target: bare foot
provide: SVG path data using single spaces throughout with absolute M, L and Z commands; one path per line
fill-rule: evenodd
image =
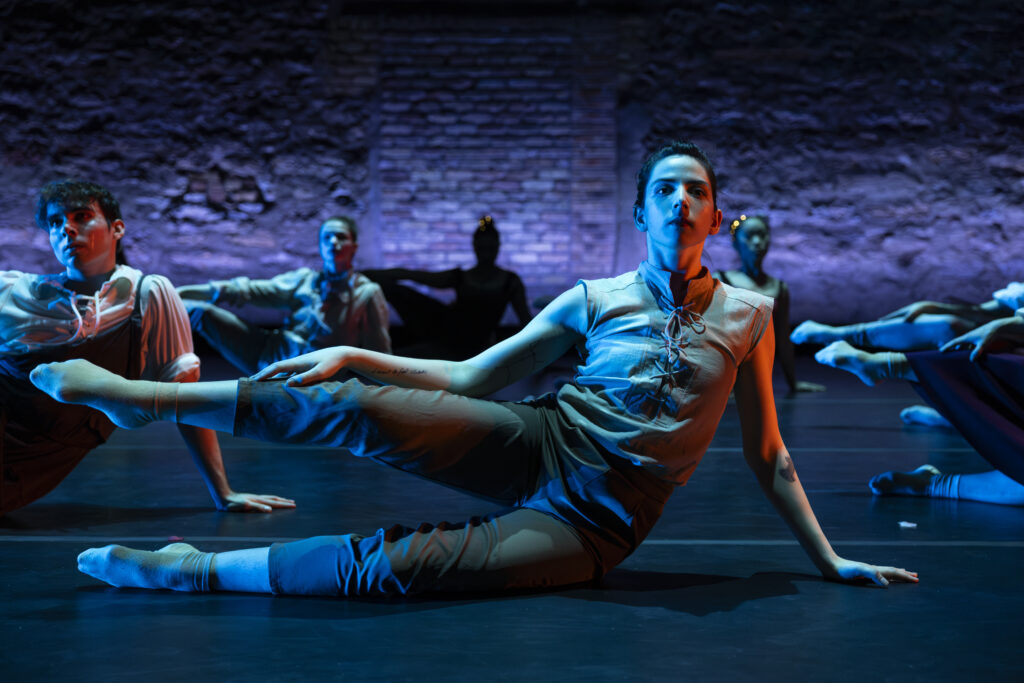
M 827 344 L 843 338 L 838 328 L 808 320 L 797 326 L 792 332 L 790 337 L 792 342 L 796 344 L 812 343 L 819 344 Z
M 74 359 L 63 362 L 42 364 L 31 370 L 30 379 L 35 386 L 62 403 L 86 405 L 104 413 L 118 426 L 129 428 L 139 427 L 156 419 L 155 415 L 147 414 L 143 407 L 153 407 L 155 389 L 150 382 L 132 382 L 82 359 Z
M 907 425 L 921 425 L 931 427 L 941 427 L 952 428 L 951 423 L 937 411 L 929 406 L 923 405 L 913 405 L 903 409 L 900 413 L 900 417 L 903 423 Z
M 130 587 L 156 589 L 169 589 L 181 591 L 208 591 L 210 570 L 214 553 L 203 553 L 187 543 L 174 543 L 155 551 L 137 550 L 118 545 L 110 545 L 86 550 L 78 556 L 78 570 L 116 587 Z
M 843 341 L 835 341 L 817 352 L 814 357 L 817 362 L 848 371 L 855 375 L 863 382 L 869 386 L 873 386 L 881 377 L 875 355 L 858 349 Z
M 868 487 L 876 495 L 930 496 L 929 488 L 933 478 L 942 473 L 932 465 L 925 464 L 910 472 L 887 472 L 877 475 L 869 481 Z

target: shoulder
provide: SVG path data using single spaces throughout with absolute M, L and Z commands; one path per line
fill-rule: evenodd
M 605 294 L 623 293 L 633 291 L 637 292 L 646 291 L 646 285 L 638 271 L 630 271 L 613 277 L 590 280 L 580 280 L 577 282 L 583 286 L 588 295 L 592 293 L 596 295 Z
M 51 276 L 36 275 L 14 270 L 2 270 L 0 273 L 0 288 L 5 289 L 18 285 L 29 285 L 40 280 L 55 277 Z
M 316 279 L 321 275 L 320 271 L 307 267 L 301 267 L 294 270 L 284 272 L 274 276 L 273 280 L 286 281 L 293 281 L 297 282 Z
M 774 303 L 772 298 L 753 291 L 732 286 L 723 282 L 719 282 L 716 292 L 724 301 L 728 307 L 742 310 L 771 312 Z
M 725 271 L 715 271 L 711 276 L 716 279 L 725 284 L 731 285 L 734 280 L 736 272 L 735 270 L 729 270 Z
M 356 272 L 351 281 L 352 289 L 368 295 L 374 295 L 383 291 L 381 285 L 371 279 L 361 272 Z
M 588 294 L 583 281 L 579 281 L 577 285 L 563 292 L 548 304 L 534 319 L 540 322 L 548 322 L 572 330 L 582 336 L 587 328 Z
M 129 278 L 137 289 L 139 295 L 143 297 L 144 301 L 153 298 L 166 298 L 170 295 L 177 300 L 178 296 L 175 287 L 167 277 L 159 274 L 145 274 L 133 268 L 122 266 L 127 272 L 118 271 L 118 275 Z
M 173 283 L 165 276 L 157 274 L 144 274 L 134 269 L 128 269 L 134 272 L 117 273 L 131 279 L 136 290 L 136 296 L 140 298 L 140 310 L 145 315 L 149 312 L 155 312 L 160 314 L 169 309 L 183 309 L 184 305 Z

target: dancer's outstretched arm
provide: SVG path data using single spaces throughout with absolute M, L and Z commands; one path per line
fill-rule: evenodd
M 996 320 L 975 329 L 950 341 L 940 348 L 945 352 L 961 348 L 974 347 L 969 359 L 974 360 L 987 353 L 1003 351 L 1024 346 L 1024 317 L 1017 315 Z
M 917 582 L 917 574 L 900 568 L 879 566 L 847 560 L 838 556 L 830 545 L 814 515 L 779 432 L 772 390 L 771 374 L 774 351 L 774 335 L 770 325 L 761 340 L 739 369 L 734 390 L 740 414 L 744 456 L 765 494 L 789 526 L 812 561 L 825 578 L 839 580 L 869 579 L 882 586 L 894 581 Z
M 484 396 L 515 382 L 550 364 L 582 338 L 585 327 L 585 296 L 582 286 L 577 286 L 556 298 L 521 331 L 470 359 L 458 362 L 399 357 L 351 347 L 328 348 L 272 364 L 252 377 L 257 380 L 266 379 L 281 375 L 289 376 L 288 384 L 304 385 L 329 379 L 345 368 L 375 381 L 409 388 L 440 389 L 467 396 Z
M 890 320 L 897 319 L 908 323 L 912 322 L 921 315 L 929 314 L 954 315 L 971 320 L 979 324 L 1010 313 L 995 299 L 979 304 L 966 304 L 935 302 L 927 300 L 915 302 L 902 307 L 881 317 L 880 320 Z
M 178 429 L 196 464 L 218 509 L 233 512 L 271 512 L 275 509 L 296 507 L 293 500 L 270 494 L 254 494 L 234 491 L 228 481 L 216 433 L 211 430 L 184 424 L 179 424 Z

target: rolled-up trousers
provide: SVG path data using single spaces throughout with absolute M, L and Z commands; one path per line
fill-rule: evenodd
M 307 387 L 289 387 L 280 382 L 241 381 L 234 430 L 237 435 L 277 442 L 337 446 L 494 503 L 499 508 L 490 514 L 458 523 L 424 524 L 416 528 L 397 526 L 368 535 L 350 534 L 317 537 L 270 547 L 270 580 L 274 593 L 361 596 L 546 587 L 580 583 L 598 578 L 629 555 L 649 533 L 675 486 L 604 450 L 582 430 L 568 423 L 552 395 L 529 403 L 494 402 L 441 392 L 366 385 L 357 380 L 321 383 Z

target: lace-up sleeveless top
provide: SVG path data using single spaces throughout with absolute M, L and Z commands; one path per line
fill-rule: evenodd
M 624 458 L 669 482 L 684 485 L 709 446 L 728 400 L 739 366 L 758 343 L 770 322 L 772 299 L 759 294 L 726 285 L 712 278 L 705 269 L 673 295 L 668 274 L 643 262 L 639 270 L 613 278 L 580 282 L 586 293 L 588 330 L 578 349 L 581 358 L 573 383 L 562 386 L 557 397 L 559 406 L 570 422 L 591 436 L 612 455 Z

